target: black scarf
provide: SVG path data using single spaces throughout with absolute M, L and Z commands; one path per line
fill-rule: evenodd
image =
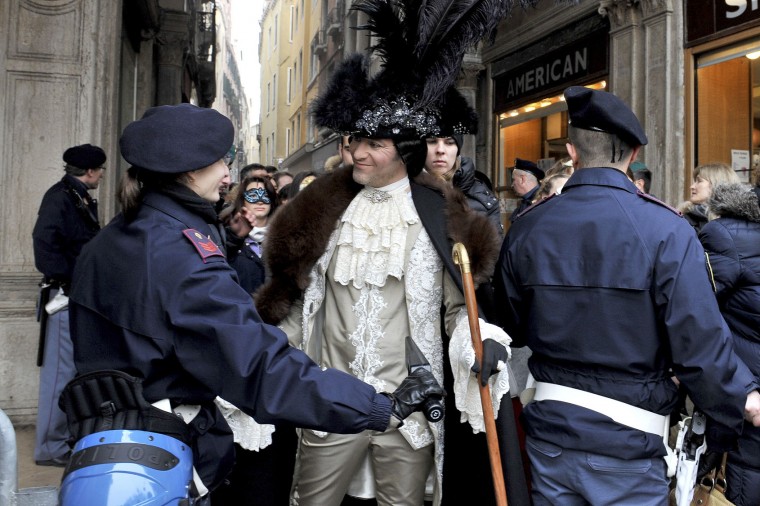
M 213 225 L 217 224 L 219 220 L 213 205 L 209 202 L 202 198 L 185 185 L 175 181 L 168 183 L 161 188 L 161 192 L 167 195 L 184 207 L 203 218 L 205 222 Z
M 213 204 L 202 198 L 185 185 L 176 181 L 172 181 L 163 186 L 160 191 L 168 196 L 190 211 L 204 219 L 205 222 L 208 223 L 215 241 L 221 250 L 225 252 L 225 234 L 223 229 L 220 225 L 219 219 Z

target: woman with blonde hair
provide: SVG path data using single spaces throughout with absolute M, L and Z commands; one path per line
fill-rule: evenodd
M 690 188 L 691 195 L 688 201 L 682 203 L 679 207 L 684 216 L 695 229 L 698 233 L 708 220 L 707 213 L 707 202 L 711 197 L 713 188 L 721 184 L 736 183 L 740 182 L 738 177 L 733 169 L 725 163 L 710 163 L 708 164 L 700 165 L 695 168 L 693 175 L 693 182 Z

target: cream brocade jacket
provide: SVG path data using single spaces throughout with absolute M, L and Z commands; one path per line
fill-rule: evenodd
M 381 287 L 366 283 L 361 288 L 336 282 L 336 251 L 344 224 L 340 222 L 330 237 L 327 248 L 311 270 L 309 284 L 301 299 L 294 302 L 287 316 L 279 325 L 286 333 L 292 345 L 304 351 L 324 368 L 335 368 L 353 375 L 371 385 L 379 392 L 392 392 L 408 374 L 405 357 L 405 338 L 409 334 L 426 357 L 438 382 L 443 385 L 444 352 L 439 309 L 445 306 L 444 321 L 447 334 L 451 336 L 448 353 L 454 370 L 456 403 L 461 412 L 461 421 L 470 421 L 474 431 L 484 430 L 477 383 L 470 371 L 474 359 L 464 298 L 446 270 L 421 222 L 417 221 L 408 225 L 401 280 L 389 275 Z M 443 422 L 429 423 L 420 412 L 411 415 L 399 430 L 413 449 L 435 444 L 434 504 L 439 504 L 444 455 Z M 492 400 L 497 413 L 502 395 L 509 392 L 509 376 L 506 370 L 491 378 Z M 508 347 L 509 339 L 503 331 L 480 320 L 482 338 L 494 338 Z M 363 490 L 371 489 L 371 476 L 356 476 L 354 482 Z

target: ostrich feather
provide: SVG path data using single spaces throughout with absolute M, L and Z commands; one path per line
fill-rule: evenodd
M 362 0 L 352 7 L 368 15 L 368 23 L 358 28 L 371 31 L 376 38 L 376 43 L 372 48 L 381 59 L 386 75 L 381 78 L 390 82 L 402 79 L 419 82 L 418 101 L 417 106 L 422 108 L 445 96 L 445 90 L 456 82 L 465 52 L 486 36 L 493 35 L 499 22 L 509 14 L 515 2 L 519 1 L 523 7 L 534 5 L 537 0 Z

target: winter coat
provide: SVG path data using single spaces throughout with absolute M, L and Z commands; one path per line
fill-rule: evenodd
M 715 290 L 721 311 L 732 332 L 736 352 L 756 377 L 760 380 L 760 209 L 756 195 L 741 184 L 716 186 L 708 205 L 711 215 L 720 216 L 705 225 L 700 232 L 699 237 L 709 257 Z M 760 482 L 760 430 L 745 421 L 744 429 L 739 441 L 738 451 L 729 454 L 729 499 L 738 504 L 760 504 L 760 490 L 748 484 Z
M 499 201 L 493 192 L 491 183 L 486 175 L 476 170 L 472 159 L 465 157 L 461 157 L 461 167 L 455 171 L 452 182 L 454 186 L 460 189 L 465 195 L 470 208 L 488 218 L 490 222 L 494 224 L 499 233 L 499 238 L 503 237 L 503 226 L 501 221 Z

